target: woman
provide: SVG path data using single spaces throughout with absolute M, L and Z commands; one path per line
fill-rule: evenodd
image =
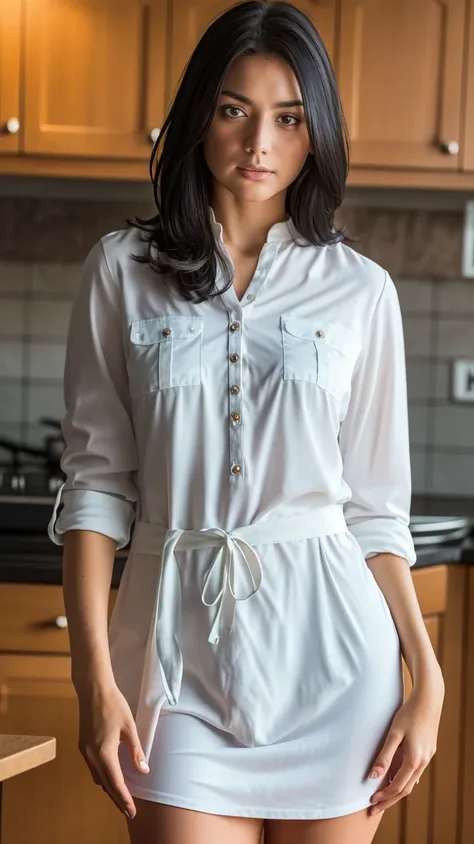
M 320 37 L 304 13 L 285 3 L 245 2 L 231 8 L 210 26 L 191 57 L 153 155 L 163 145 L 153 176 L 157 216 L 106 236 L 89 253 L 71 319 L 65 375 L 64 482 L 49 527 L 53 541 L 64 544 L 64 591 L 71 640 L 72 674 L 80 705 L 80 747 L 94 779 L 127 814 L 131 844 L 257 844 L 264 826 L 266 844 L 369 844 L 385 809 L 410 792 L 434 753 L 444 690 L 441 672 L 424 627 L 409 571 L 416 559 L 409 529 L 410 476 L 403 335 L 397 293 L 387 272 L 343 243 L 343 232 L 334 227 L 334 215 L 342 200 L 347 173 L 347 137 L 333 72 Z M 107 601 L 115 549 L 127 546 L 134 517 L 132 543 L 107 637 Z M 403 705 L 402 651 L 413 679 L 413 691 Z

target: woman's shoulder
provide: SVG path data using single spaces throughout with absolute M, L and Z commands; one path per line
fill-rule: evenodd
M 357 285 L 370 290 L 375 296 L 380 295 L 386 283 L 393 283 L 389 274 L 383 267 L 374 260 L 360 253 L 350 245 L 342 242 L 328 246 L 330 258 L 334 263 L 335 267 L 343 273 L 348 273 Z

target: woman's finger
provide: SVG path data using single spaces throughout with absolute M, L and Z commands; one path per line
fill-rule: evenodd
M 370 808 L 370 815 L 387 809 L 404 797 L 409 796 L 426 767 L 426 764 L 422 764 L 417 767 L 403 787 L 400 791 L 393 795 L 386 796 L 375 805 Z M 385 793 L 390 786 L 383 790 Z
M 127 811 L 132 818 L 136 815 L 136 809 L 132 797 L 125 784 L 118 758 L 118 753 L 111 748 L 102 748 L 99 752 L 96 762 L 96 768 L 103 784 L 107 792 L 113 801 L 122 812 Z
M 393 779 L 383 788 L 376 792 L 372 796 L 371 801 L 373 804 L 378 803 L 383 800 L 391 799 L 402 791 L 415 772 L 420 766 L 421 760 L 408 753 L 406 753 L 398 770 Z
M 382 748 L 378 754 L 377 758 L 372 767 L 370 778 L 381 778 L 389 769 L 396 751 L 403 739 L 403 735 L 396 729 L 392 727 L 388 733 Z

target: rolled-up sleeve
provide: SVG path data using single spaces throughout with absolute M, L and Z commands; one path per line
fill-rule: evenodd
M 66 446 L 60 462 L 66 479 L 57 495 L 48 529 L 49 536 L 54 543 L 62 546 L 66 530 L 77 529 L 96 531 L 116 540 L 118 549 L 128 544 L 138 496 L 135 480 L 138 458 L 131 416 L 123 336 L 121 290 L 109 271 L 102 240 L 91 249 L 84 263 L 80 287 L 73 304 L 68 332 L 63 387 L 66 412 L 61 424 Z
M 404 339 L 401 312 L 397 292 L 392 279 L 386 272 L 383 287 L 366 332 L 365 342 L 356 364 L 348 408 L 339 433 L 339 443 L 343 461 L 343 476 L 352 491 L 352 497 L 344 506 L 345 519 L 349 529 L 359 544 L 366 559 L 378 553 L 391 553 L 406 559 L 411 567 L 417 559 L 410 528 L 411 476 Z

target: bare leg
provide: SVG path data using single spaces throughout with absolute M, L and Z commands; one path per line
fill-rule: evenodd
M 216 815 L 162 804 L 134 797 L 137 812 L 135 818 L 127 821 L 131 844 L 223 844 L 260 844 L 263 819 L 246 818 Z
M 373 815 L 369 815 L 368 810 L 364 810 L 340 817 L 317 820 L 265 820 L 265 844 L 371 844 L 378 826 L 384 814 L 383 811 Z

